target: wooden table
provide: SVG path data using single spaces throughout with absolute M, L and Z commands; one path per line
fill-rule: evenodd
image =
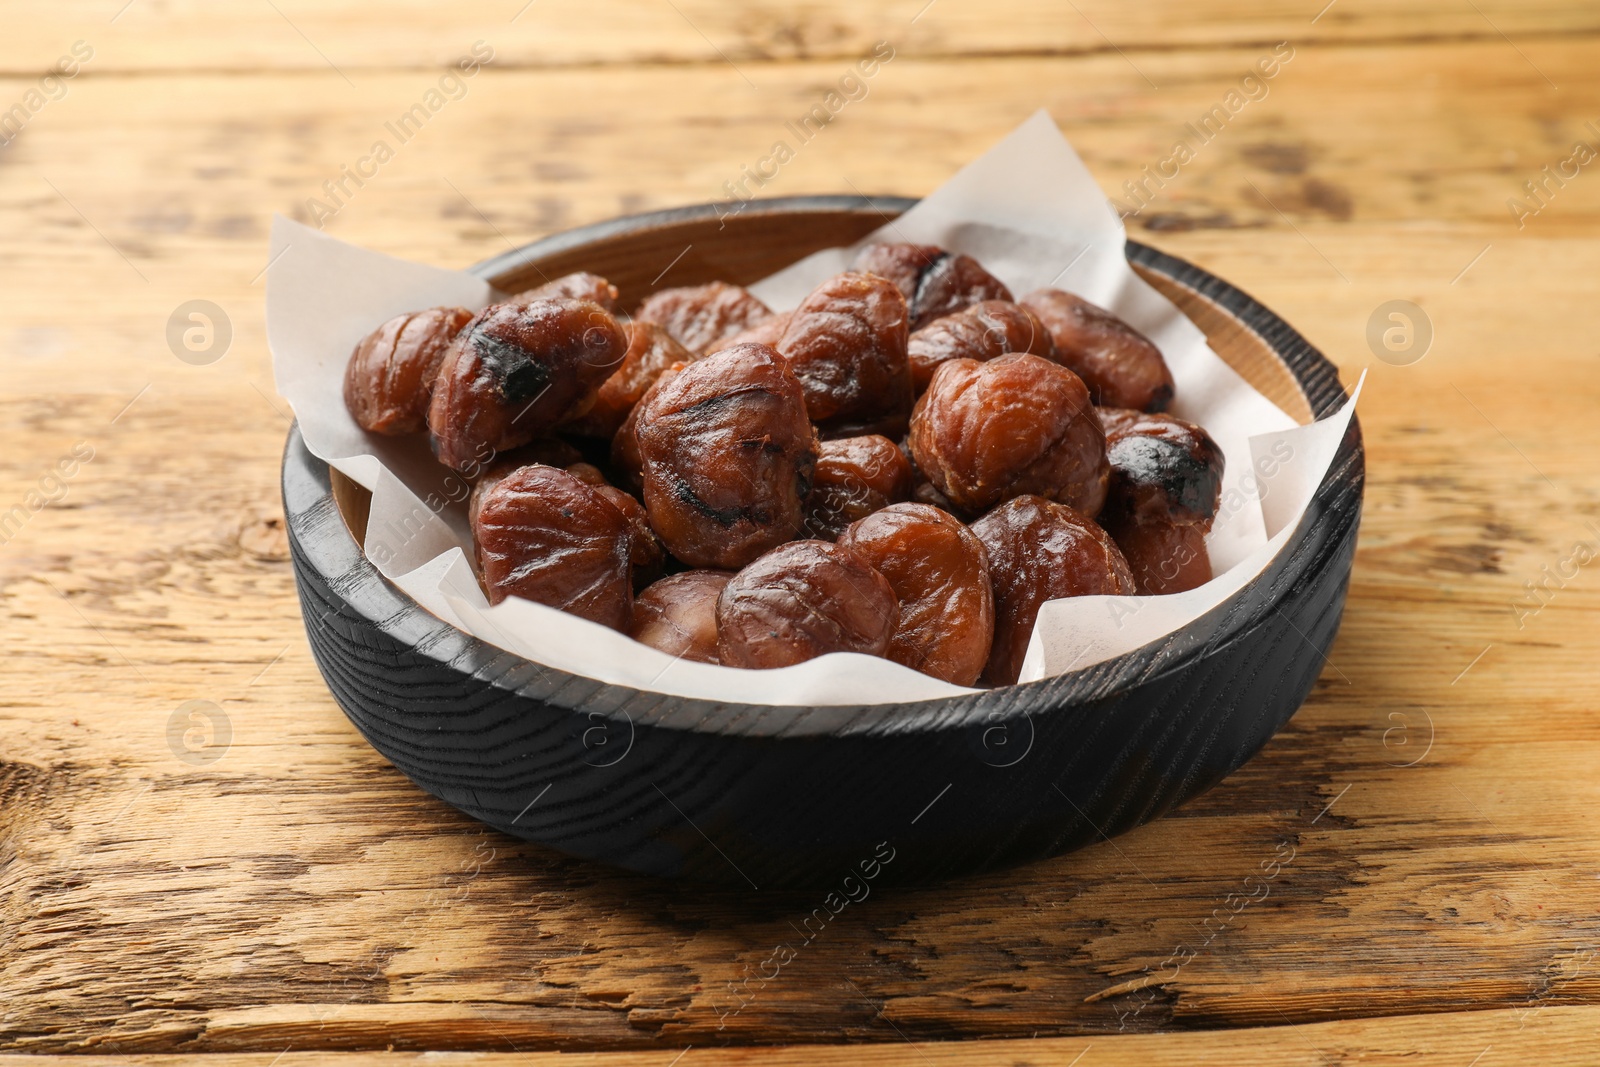
M 1334 1062 L 1470 1064 L 1592 1062 L 1600 1012 L 1600 717 L 1600 481 L 1600 345 L 1593 330 L 1600 255 L 1600 174 L 1570 162 L 1575 140 L 1600 144 L 1600 8 L 1573 0 L 1215 0 L 1211 3 L 897 0 L 868 15 L 852 0 L 717 5 L 701 0 L 395 0 L 373 3 L 70 0 L 4 15 L 0 109 L 23 103 L 21 131 L 0 153 L 0 537 L 6 667 L 0 743 L 0 1047 L 19 1053 L 98 1053 L 111 1063 L 198 1052 L 220 1063 L 400 1063 L 426 1050 L 464 1050 L 461 1063 L 693 1064 Z M 1207 795 L 1153 826 L 1061 859 L 1000 875 L 877 895 L 847 911 L 773 981 L 750 977 L 813 902 L 805 894 L 739 894 L 623 877 L 493 835 L 407 784 L 346 723 L 310 661 L 288 565 L 276 478 L 289 413 L 275 394 L 261 320 L 266 233 L 273 211 L 300 217 L 480 40 L 494 54 L 358 187 L 348 180 L 327 232 L 404 257 L 460 267 L 547 232 L 621 213 L 718 198 L 881 39 L 894 56 L 759 192 L 925 193 L 1041 105 L 1052 111 L 1111 196 L 1171 155 L 1172 144 L 1285 40 L 1293 52 L 1130 222 L 1130 233 L 1232 279 L 1288 317 L 1354 379 L 1361 372 L 1370 489 L 1348 610 L 1325 673 L 1305 708 L 1259 757 Z M 1424 359 L 1368 347 L 1369 319 L 1392 299 L 1420 305 L 1434 332 Z M 232 341 L 194 337 L 169 343 L 169 316 L 193 299 L 222 308 Z M 75 77 L 27 95 L 77 40 L 93 52 Z

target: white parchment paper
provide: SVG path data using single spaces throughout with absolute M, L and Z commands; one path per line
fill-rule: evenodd
M 1049 116 L 1041 111 L 915 207 L 851 248 L 822 251 L 751 287 L 775 310 L 792 309 L 816 284 L 846 268 L 859 246 L 881 240 L 927 243 L 972 255 L 1019 296 L 1046 285 L 1070 290 L 1117 313 L 1157 343 L 1171 367 L 1177 390 L 1172 412 L 1205 426 L 1226 454 L 1223 504 L 1207 544 L 1217 578 L 1197 590 L 1161 597 L 1083 597 L 1050 602 L 1042 608 L 1020 680 L 1029 681 L 1106 661 L 1162 637 L 1235 595 L 1281 551 L 1337 452 L 1356 399 L 1319 424 L 1301 428 L 1212 352 L 1198 328 L 1130 269 L 1121 221 Z M 342 402 L 342 376 L 352 349 L 365 334 L 395 315 L 439 304 L 481 309 L 491 297 L 490 285 L 470 274 L 415 264 L 358 248 L 278 216 L 272 230 L 267 289 L 267 327 L 278 391 L 292 404 L 309 451 L 374 493 L 364 551 L 386 577 L 439 617 L 498 647 L 551 667 L 618 685 L 690 697 L 769 705 L 823 705 L 908 702 L 969 692 L 880 658 L 838 653 L 780 670 L 752 671 L 677 660 L 598 624 L 515 597 L 491 608 L 470 567 L 465 482 L 433 460 L 424 439 L 368 435 L 355 424 Z

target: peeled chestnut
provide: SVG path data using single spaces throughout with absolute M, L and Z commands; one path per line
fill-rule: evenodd
M 1104 502 L 1108 470 L 1104 435 L 1083 383 L 1071 371 L 1033 354 L 1011 354 L 984 363 L 962 358 L 942 363 L 913 411 L 909 442 L 918 470 L 956 507 L 970 513 L 980 512 L 1009 497 L 1034 493 L 1069 505 L 1092 517 Z
M 779 546 L 740 571 L 723 589 L 717 604 L 719 655 L 723 665 L 750 668 L 774 668 L 792 665 L 832 652 L 851 652 L 882 656 L 888 649 L 898 616 L 898 604 L 887 579 L 853 551 L 828 542 L 803 539 Z
M 1199 523 L 1209 530 L 1220 500 L 1225 459 L 1221 449 L 1202 427 L 1174 416 L 1123 409 L 1099 408 L 1096 413 L 1106 433 L 1108 459 L 1111 467 L 1106 508 L 1137 521 L 1159 519 L 1182 523 Z
M 975 533 L 944 511 L 922 504 L 899 502 L 853 523 L 839 538 L 839 544 L 854 551 L 885 577 L 898 601 L 899 615 L 886 657 L 904 665 L 956 685 L 970 686 L 978 680 L 989 658 L 994 633 L 995 615 L 987 552 Z
M 1061 362 L 1082 377 L 1097 405 L 1153 411 L 1165 410 L 1174 395 L 1174 381 L 1160 351 L 1151 341 L 1113 313 L 1075 295 L 1058 289 L 1042 289 L 1023 297 L 1021 303 L 1034 312 L 1050 332 Z
M 1133 595 L 1137 589 L 1129 566 L 1111 537 L 1091 520 L 1067 506 L 1031 494 L 1006 500 L 970 527 L 987 551 L 995 602 L 994 644 L 982 678 L 992 686 L 1016 683 L 1041 605 L 1049 600 L 1086 595 Z
M 498 604 L 510 595 L 541 603 L 625 632 L 631 619 L 633 588 L 629 573 L 634 534 L 628 520 L 600 490 L 557 468 L 535 465 L 518 469 L 495 482 L 479 499 L 472 524 L 481 572 L 490 604 Z
M 909 498 L 913 487 L 911 466 L 899 447 L 887 438 L 876 434 L 820 442 L 811 492 L 805 504 L 805 532 L 808 537 L 834 541 L 846 526 L 889 505 Z
M 986 300 L 936 320 L 912 334 L 907 345 L 915 389 L 920 392 L 926 389 L 937 367 L 950 359 L 965 358 L 984 362 L 1008 353 L 1028 352 L 1056 361 L 1056 351 L 1050 336 L 1033 312 L 1019 305 L 997 300 Z
M 826 280 L 796 308 L 776 349 L 785 356 L 804 390 L 809 417 L 825 435 L 847 435 L 871 432 L 902 433 L 912 405 L 911 373 L 907 357 L 907 311 L 904 297 L 891 281 L 871 274 L 845 273 Z
M 793 315 L 793 311 L 777 313 L 738 333 L 717 342 L 716 348 L 731 347 L 743 343 L 762 343 L 776 348 L 781 340 Z
M 638 594 L 635 601 L 631 635 L 640 642 L 673 656 L 713 664 L 719 663 L 716 614 L 717 600 L 722 590 L 734 576 L 731 571 L 691 570 L 660 579 Z
M 664 289 L 646 298 L 634 313 L 635 319 L 659 323 L 686 348 L 697 353 L 714 351 L 722 341 L 771 317 L 773 311 L 743 287 L 716 281 L 704 285 Z
M 623 326 L 628 338 L 628 345 L 620 366 L 599 388 L 593 405 L 587 413 L 571 422 L 568 428 L 574 433 L 605 438 L 613 437 L 626 419 L 629 413 L 663 371 L 677 363 L 687 363 L 698 357 L 679 344 L 660 324 L 635 320 Z
M 1096 411 L 1107 433 L 1108 455 L 1111 466 L 1107 502 L 1099 520 L 1126 555 L 1141 594 L 1152 595 L 1185 591 L 1209 581 L 1213 574 L 1204 536 L 1212 526 L 1220 500 L 1225 456 L 1203 428 L 1171 415 L 1101 407 Z
M 633 432 L 642 466 L 643 496 L 651 524 L 672 555 L 691 566 L 734 570 L 800 533 L 817 454 L 816 435 L 806 415 L 804 393 L 786 361 L 770 347 L 749 343 L 713 354 L 662 380 L 643 404 Z
M 1013 301 L 1013 297 L 1008 288 L 969 256 L 949 252 L 936 246 L 901 243 L 866 245 L 852 264 L 852 270 L 872 273 L 893 281 L 905 296 L 909 309 L 911 330 L 918 330 L 932 321 L 983 300 Z
M 598 304 L 614 315 L 618 312 L 619 291 L 606 279 L 590 272 L 575 272 L 560 277 L 519 293 L 509 298 L 509 303 L 525 303 L 535 300 L 562 297 L 585 300 Z
M 439 369 L 427 417 L 435 453 L 444 464 L 458 470 L 487 462 L 493 455 L 522 444 L 588 409 L 600 385 L 622 361 L 628 339 L 610 313 L 593 302 L 553 297 L 522 304 L 493 304 L 475 317 L 455 338 Z
M 438 369 L 457 334 L 474 316 L 466 308 L 438 307 L 394 317 L 364 338 L 356 346 L 347 365 L 343 386 L 346 405 L 357 424 L 367 431 L 389 435 L 416 433 L 427 429 L 427 413 Z
M 1211 580 L 1213 571 L 1205 539 L 1205 532 L 1198 524 L 1183 524 L 1160 520 L 1130 522 L 1123 519 L 1112 519 L 1105 527 L 1125 557 L 1134 579 L 1137 593 L 1141 595 L 1157 595 L 1182 592 L 1195 588 Z

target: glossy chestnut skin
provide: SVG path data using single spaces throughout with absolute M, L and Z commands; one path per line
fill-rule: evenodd
M 1209 530 L 1220 502 L 1225 460 L 1222 450 L 1202 427 L 1169 414 L 1140 412 L 1128 409 L 1100 408 L 1096 412 L 1106 432 L 1108 457 L 1111 467 L 1106 510 L 1127 516 L 1131 521 L 1165 521 L 1201 524 L 1204 532 Z
M 636 596 L 631 634 L 635 640 L 673 656 L 711 664 L 719 663 L 716 615 L 717 600 L 723 589 L 734 576 L 732 572 L 701 569 L 682 572 L 656 581 Z
M 1022 298 L 1021 303 L 1035 313 L 1053 337 L 1060 361 L 1084 379 L 1097 405 L 1152 411 L 1165 410 L 1174 395 L 1174 381 L 1160 351 L 1151 341 L 1113 313 L 1075 295 L 1058 289 L 1041 289 Z
M 366 431 L 389 435 L 416 433 L 427 429 L 427 413 L 437 372 L 458 332 L 474 317 L 466 308 L 438 307 L 394 317 L 357 343 L 346 369 L 343 386 L 345 403 L 353 418 Z
M 486 454 L 507 451 L 586 411 L 600 386 L 620 363 L 627 348 L 627 337 L 611 314 L 593 302 L 552 297 L 523 304 L 494 304 L 478 314 L 457 336 L 440 366 L 427 418 L 435 453 L 442 463 L 457 470 L 485 461 Z
M 936 320 L 912 334 L 907 344 L 915 390 L 919 393 L 925 390 L 938 366 L 951 359 L 966 358 L 984 362 L 1008 353 L 1029 352 L 1057 362 L 1055 346 L 1048 332 L 1033 312 L 1019 305 L 997 300 L 986 300 Z
M 631 620 L 633 588 L 629 572 L 633 533 L 628 520 L 598 489 L 557 468 L 535 465 L 518 469 L 498 481 L 482 495 L 472 524 L 479 565 L 490 604 L 496 604 L 513 595 L 550 606 L 625 632 Z
M 634 313 L 634 319 L 659 323 L 686 348 L 696 353 L 706 353 L 722 347 L 721 342 L 771 317 L 772 310 L 743 287 L 716 281 L 704 285 L 664 289 L 646 298 Z
M 613 438 L 610 453 L 611 467 L 616 478 L 631 492 L 642 492 L 643 462 L 639 449 L 637 435 L 638 421 L 648 402 L 674 375 L 685 367 L 687 363 L 676 363 L 662 371 L 654 382 L 630 411 Z
M 644 587 L 661 577 L 666 563 L 666 549 L 650 525 L 646 510 L 639 500 L 624 490 L 602 482 L 598 483 L 589 482 L 629 521 L 631 534 L 630 557 L 633 584 L 636 589 Z M 576 473 L 573 469 L 569 467 L 569 473 Z
M 1095 523 L 1066 505 L 1032 495 L 1015 497 L 998 506 L 970 527 L 987 550 L 995 604 L 995 630 L 993 648 L 982 679 L 993 686 L 1016 683 L 1041 605 L 1051 599 L 1091 595 L 1133 595 L 1137 589 L 1129 566 L 1111 537 Z
M 688 365 L 660 384 L 643 404 L 634 432 L 642 465 L 643 496 L 651 524 L 672 555 L 690 566 L 735 570 L 800 533 L 817 456 L 816 434 L 807 418 L 803 390 L 784 358 L 768 346 L 749 344 L 722 351 Z
M 898 615 L 898 604 L 887 579 L 857 554 L 833 543 L 800 539 L 773 549 L 740 571 L 720 593 L 717 608 L 720 659 L 723 665 L 748 668 L 776 668 L 795 664 L 832 652 L 852 652 L 881 656 L 888 650 Z
M 793 316 L 792 310 L 775 314 L 751 327 L 718 342 L 717 348 L 730 347 L 743 343 L 761 343 L 777 348 Z
M 619 310 L 619 290 L 606 279 L 590 272 L 575 272 L 554 279 L 510 297 L 508 303 L 526 303 L 534 300 L 558 297 L 587 300 L 599 305 L 615 316 Z
M 983 363 L 960 358 L 942 363 L 913 412 L 909 442 L 917 467 L 934 487 L 965 513 L 978 513 L 1012 496 L 1036 494 L 1071 505 L 1090 517 L 1099 512 L 1105 497 L 1108 472 L 1105 437 L 1082 382 L 1070 371 L 1037 355 L 1011 354 Z
M 852 264 L 852 270 L 873 273 L 893 281 L 908 301 L 911 330 L 918 330 L 935 320 L 983 300 L 1013 301 L 1013 297 L 1008 288 L 969 256 L 949 252 L 936 246 L 901 243 L 887 243 L 865 246 Z
M 481 465 L 472 475 L 475 479 L 468 503 L 469 522 L 474 522 L 483 497 L 496 483 L 517 470 L 530 465 L 543 465 L 565 470 L 582 462 L 582 454 L 567 442 L 552 437 L 534 441 L 494 457 L 487 463 Z
M 901 433 L 912 406 L 911 372 L 907 357 L 907 306 L 898 288 L 888 279 L 865 273 L 845 273 L 824 281 L 795 310 L 777 347 L 803 386 L 809 416 L 824 436 L 844 436 L 872 432 Z
M 912 466 L 899 447 L 880 434 L 821 441 L 811 492 L 806 501 L 805 536 L 832 542 L 850 524 L 894 503 L 909 499 L 913 486 Z
M 1131 522 L 1119 518 L 1109 520 L 1105 528 L 1121 550 L 1134 577 L 1137 593 L 1141 595 L 1157 595 L 1187 591 L 1209 582 L 1214 575 L 1205 540 L 1205 531 L 1199 524 L 1158 521 Z
M 903 665 L 959 686 L 971 686 L 978 680 L 989 658 L 994 634 L 995 610 L 986 548 L 971 530 L 943 510 L 921 504 L 900 502 L 855 522 L 839 537 L 839 544 L 856 552 L 886 578 L 899 603 L 899 615 L 886 657 Z
M 609 439 L 615 435 L 634 407 L 663 371 L 675 364 L 691 362 L 698 357 L 678 343 L 660 324 L 635 320 L 623 326 L 628 338 L 628 345 L 620 366 L 600 386 L 592 406 L 586 414 L 572 421 L 568 427 L 573 433 Z

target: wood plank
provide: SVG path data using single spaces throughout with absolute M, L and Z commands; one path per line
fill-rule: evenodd
M 378 6 L 356 1 L 277 0 L 274 4 L 208 4 L 200 0 L 105 2 L 101 0 L 65 0 L 8 15 L 7 33 L 0 45 L 0 73 L 42 74 L 74 41 L 83 40 L 96 50 L 88 72 L 277 70 L 338 71 L 358 82 L 365 71 L 387 68 L 439 68 L 453 63 L 477 40 L 488 42 L 501 65 L 545 67 L 689 62 L 744 67 L 782 60 L 855 58 L 885 40 L 905 56 L 975 56 L 999 54 L 1105 54 L 1116 58 L 1141 52 L 1291 41 L 1301 45 L 1472 39 L 1503 44 L 1502 34 L 1516 37 L 1531 55 L 1551 42 L 1600 30 L 1600 12 L 1578 0 L 1488 0 L 1476 5 L 1441 4 L 1430 0 L 1341 0 L 1331 5 L 1295 0 L 1223 0 L 1200 7 L 1171 0 L 1136 5 L 1090 0 L 1065 5 L 1024 0 L 982 6 L 938 0 L 896 0 L 868 8 L 845 0 L 816 0 L 801 7 L 771 0 L 735 5 L 699 0 L 647 5 L 607 0 L 589 4 L 554 3 L 549 0 L 469 0 L 445 5 L 409 0 Z
M 1261 1026 L 1261 1060 L 1328 1018 L 1457 1011 L 1435 1040 L 1455 1058 L 1472 1025 L 1592 1028 L 1600 992 L 1594 820 L 1600 601 L 1590 566 L 1562 580 L 1531 615 L 1525 586 L 1561 564 L 1600 513 L 1588 450 L 1596 401 L 1591 279 L 1600 268 L 1600 181 L 1576 179 L 1519 233 L 1503 202 L 1600 112 L 1589 44 L 1554 40 L 1525 49 L 1562 88 L 1556 94 L 1500 41 L 1305 50 L 1181 175 L 1136 233 L 1261 295 L 1354 375 L 1371 370 L 1362 412 L 1372 481 L 1350 604 L 1330 666 L 1308 706 L 1256 761 L 1176 816 L 1111 843 L 1006 875 L 872 896 L 766 983 L 759 966 L 816 902 L 802 895 L 750 897 L 613 875 L 495 837 L 414 790 L 351 731 L 310 663 L 284 552 L 275 476 L 286 421 L 272 393 L 258 282 L 271 210 L 295 210 L 429 84 L 413 72 L 362 77 L 352 91 L 335 75 L 101 77 L 76 83 L 0 156 L 1 502 L 21 501 L 80 439 L 96 454 L 0 551 L 0 595 L 11 667 L 0 707 L 0 1045 L 34 1051 L 182 1052 L 301 1049 L 636 1049 L 662 1063 L 684 1046 L 735 1043 L 875 1041 L 889 1057 L 946 1037 L 1013 1037 L 1069 1062 L 1079 1036 L 1162 1029 Z M 489 71 L 330 221 L 329 232 L 401 255 L 460 266 L 546 231 L 631 210 L 709 199 L 817 96 L 831 63 L 758 67 L 754 94 L 729 93 L 731 73 L 706 66 L 609 72 Z M 1141 56 L 1156 91 L 1119 57 L 897 63 L 765 192 L 928 191 L 1044 99 L 1112 192 L 1236 82 L 1255 50 Z M 1433 352 L 1409 368 L 1378 362 L 1363 337 L 1372 309 L 1393 297 L 1421 302 L 1438 328 Z M 227 308 L 236 334 L 226 359 L 202 368 L 176 361 L 163 338 L 170 309 L 199 296 Z M 167 731 L 188 700 L 212 701 L 229 716 L 232 742 L 214 764 L 185 763 Z M 1350 1030 L 1329 1046 L 1404 1048 L 1397 1030 Z M 1244 882 L 1286 847 L 1295 855 L 1271 881 Z M 1172 1058 L 1228 1035 L 1190 1033 Z
M 1600 1023 L 1600 1009 L 1589 1007 L 1553 1007 L 1342 1021 L 1216 1032 L 922 1043 L 894 1042 L 872 1047 L 829 1045 L 741 1048 L 684 1047 L 635 1052 L 313 1052 L 213 1053 L 203 1056 L 136 1055 L 0 1056 L 0 1067 L 159 1067 L 200 1061 L 212 1067 L 398 1067 L 442 1063 L 457 1067 L 743 1067 L 850 1067 L 865 1062 L 891 1067 L 1008 1063 L 1042 1067 L 1068 1067 L 1084 1061 L 1105 1067 L 1188 1067 L 1197 1062 L 1231 1063 L 1241 1067 L 1315 1067 L 1354 1060 L 1375 1067 L 1459 1067 L 1477 1058 L 1484 1062 L 1536 1062 L 1554 1067 L 1591 1064 L 1594 1028 Z

